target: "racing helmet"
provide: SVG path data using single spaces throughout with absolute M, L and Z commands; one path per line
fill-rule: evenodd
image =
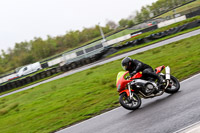
M 129 57 L 125 57 L 122 61 L 121 64 L 123 69 L 127 71 L 130 69 L 131 65 L 131 60 L 133 60 Z

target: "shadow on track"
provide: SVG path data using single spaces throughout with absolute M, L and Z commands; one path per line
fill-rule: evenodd
M 137 113 L 143 113 L 143 112 L 151 110 L 155 108 L 159 108 L 160 107 L 158 106 L 171 102 L 169 101 L 174 102 L 172 101 L 177 99 L 175 98 L 181 94 L 181 90 L 180 89 L 177 93 L 173 94 L 168 94 L 166 93 L 161 96 L 156 97 L 147 99 L 142 99 L 142 105 L 139 109 L 131 111 L 126 115 L 130 116 L 128 115 L 133 115 L 133 113 L 139 114 Z

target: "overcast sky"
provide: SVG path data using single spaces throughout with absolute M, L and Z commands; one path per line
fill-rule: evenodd
M 8 47 L 14 48 L 15 43 L 19 43 L 23 41 L 28 41 L 33 40 L 34 37 L 41 37 L 46 40 L 47 35 L 54 37 L 58 35 L 64 35 L 67 31 L 72 30 L 82 30 L 83 27 L 92 27 L 100 22 L 100 25 L 105 26 L 105 24 L 109 19 L 117 23 L 120 19 L 125 18 L 132 14 L 135 10 L 139 10 L 144 5 L 150 4 L 158 0 L 0 0 L 0 49 L 8 50 Z

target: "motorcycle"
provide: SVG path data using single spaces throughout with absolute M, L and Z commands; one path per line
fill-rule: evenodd
M 139 72 L 132 76 L 133 77 L 128 76 L 129 72 L 119 72 L 117 76 L 117 83 L 116 81 L 117 90 L 119 93 L 119 103 L 125 108 L 129 110 L 134 110 L 138 109 L 141 105 L 141 98 L 147 99 L 145 98 L 151 98 L 162 95 L 165 92 L 171 94 L 176 93 L 180 88 L 180 84 L 179 82 L 174 76 L 170 75 L 170 68 L 169 66 L 165 67 L 164 65 L 162 66 L 160 66 L 155 69 L 155 73 L 159 75 L 162 80 L 162 84 L 160 85 L 156 82 L 156 79 L 149 78 L 145 79 L 142 77 L 142 73 L 140 72 Z M 165 70 L 165 74 L 161 73 L 161 72 L 164 68 Z M 161 86 L 161 87 L 158 88 L 158 86 Z

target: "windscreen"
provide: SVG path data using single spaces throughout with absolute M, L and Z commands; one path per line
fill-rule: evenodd
M 116 82 L 117 84 L 118 80 L 122 77 L 120 76 L 124 76 L 122 75 L 127 72 L 124 71 L 120 71 L 117 76 Z

